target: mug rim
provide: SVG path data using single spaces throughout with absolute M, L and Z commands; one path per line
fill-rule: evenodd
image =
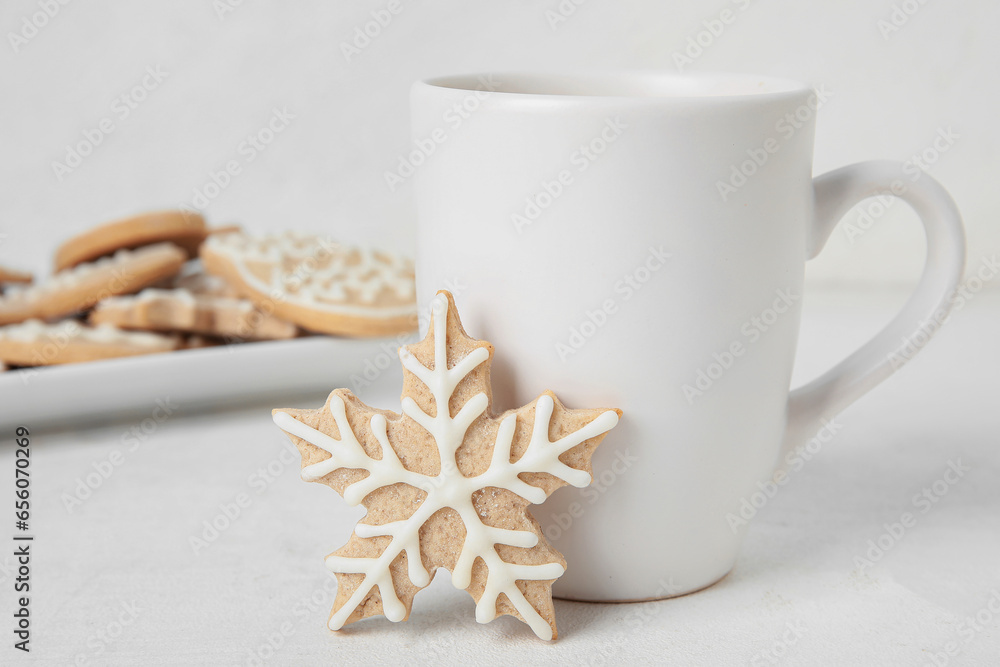
M 743 73 L 719 72 L 676 73 L 658 70 L 570 72 L 529 72 L 521 71 L 468 73 L 430 77 L 416 82 L 414 86 L 447 92 L 483 94 L 516 100 L 544 99 L 548 101 L 593 100 L 626 100 L 651 102 L 768 99 L 812 94 L 814 90 L 810 84 L 787 78 Z

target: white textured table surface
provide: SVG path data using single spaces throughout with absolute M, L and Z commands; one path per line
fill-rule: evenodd
M 621 605 L 556 602 L 560 639 L 550 645 L 535 639 L 527 627 L 507 617 L 482 627 L 474 622 L 472 599 L 451 587 L 445 572 L 417 598 L 411 620 L 401 625 L 374 618 L 336 634 L 325 629 L 335 579 L 325 575 L 321 557 L 343 543 L 360 511 L 348 508 L 330 489 L 298 480 L 298 465 L 264 407 L 211 415 L 175 415 L 140 440 L 127 434 L 134 423 L 33 437 L 32 651 L 28 659 L 12 648 L 12 548 L 0 555 L 2 664 L 184 665 L 197 664 L 893 664 L 998 664 L 1000 650 L 1000 298 L 982 293 L 953 318 L 920 357 L 841 416 L 842 430 L 757 515 L 736 569 L 718 585 L 699 593 L 667 601 Z M 885 321 L 898 296 L 820 294 L 807 297 L 798 375 L 810 376 L 853 347 Z M 117 449 L 123 459 L 83 502 L 67 511 L 65 498 Z M 191 542 L 227 505 L 244 504 L 228 527 L 196 551 Z M 12 502 L 13 453 L 10 434 L 4 434 L 2 500 Z M 932 489 L 953 463 L 965 472 L 931 502 L 914 499 L 926 488 Z M 391 408 L 399 400 L 392 376 L 384 387 L 361 397 Z M 916 518 L 898 539 L 882 535 L 906 511 Z M 885 553 L 867 552 L 881 539 Z M 855 557 L 874 561 L 862 570 Z

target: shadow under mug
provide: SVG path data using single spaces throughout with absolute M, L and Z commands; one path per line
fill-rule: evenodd
M 805 443 L 825 422 L 884 379 L 934 332 L 946 315 L 964 266 L 964 234 L 958 210 L 946 191 L 926 174 L 914 179 L 895 162 L 864 162 L 812 178 L 814 123 L 822 98 L 806 84 L 759 76 L 634 74 L 569 76 L 491 74 L 437 78 L 415 84 L 411 96 L 414 149 L 396 176 L 414 179 L 418 217 L 417 286 L 422 309 L 442 287 L 453 292 L 469 334 L 496 344 L 493 378 L 497 407 L 514 407 L 551 388 L 569 407 L 619 407 L 625 416 L 594 455 L 595 483 L 584 489 L 564 488 L 534 512 L 548 540 L 564 553 L 570 566 L 553 590 L 560 598 L 619 601 L 664 597 L 698 590 L 720 580 L 734 566 L 745 529 L 730 520 L 791 449 Z M 927 259 L 918 287 L 894 320 L 852 355 L 806 386 L 790 391 L 806 261 L 819 253 L 839 219 L 855 204 L 876 194 L 897 196 L 915 209 L 927 234 Z

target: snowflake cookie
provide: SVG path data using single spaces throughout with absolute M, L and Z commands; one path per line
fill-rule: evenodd
M 512 615 L 527 623 L 539 638 L 552 639 L 557 635 L 550 587 L 567 567 L 562 555 L 549 545 L 527 506 L 543 502 L 554 490 L 567 484 L 582 488 L 591 482 L 591 455 L 606 433 L 617 424 L 621 412 L 615 409 L 567 409 L 548 391 L 530 404 L 495 417 L 491 412 L 490 363 L 494 352 L 491 343 L 471 339 L 462 328 L 451 294 L 442 290 L 432 304 L 430 325 L 425 340 L 398 350 L 404 369 L 402 415 L 369 407 L 346 389 L 335 390 L 321 410 L 275 409 L 274 422 L 291 437 L 303 457 L 302 479 L 330 485 L 351 505 L 363 505 L 367 510 L 347 544 L 326 558 L 327 567 L 338 575 L 338 592 L 328 624 L 333 631 L 362 618 L 383 614 L 393 622 L 407 619 L 415 593 L 429 584 L 439 566 L 451 571 L 452 583 L 476 599 L 476 621 L 486 623 L 501 615 Z

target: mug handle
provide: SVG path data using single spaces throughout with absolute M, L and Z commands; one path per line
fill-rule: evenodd
M 897 316 L 867 343 L 817 379 L 791 392 L 788 399 L 786 428 L 781 462 L 788 452 L 803 444 L 821 428 L 824 419 L 830 419 L 891 375 L 901 365 L 901 360 L 908 360 L 943 323 L 952 305 L 952 297 L 964 272 L 965 256 L 965 236 L 960 214 L 952 198 L 939 183 L 923 172 L 916 181 L 903 177 L 903 164 L 891 161 L 870 161 L 839 168 L 814 179 L 815 217 L 807 237 L 806 260 L 819 254 L 836 226 L 849 209 L 864 199 L 880 195 L 896 196 L 909 204 L 919 216 L 925 230 L 927 254 L 921 278 L 914 292 Z

